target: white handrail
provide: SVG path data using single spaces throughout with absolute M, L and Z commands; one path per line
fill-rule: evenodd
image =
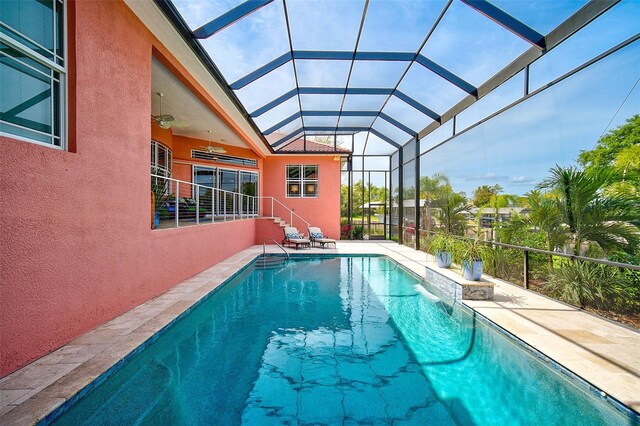
M 307 225 L 307 227 L 311 226 L 310 222 L 309 222 L 302 217 L 293 210 L 276 198 L 272 196 L 260 196 L 256 198 L 265 199 L 271 199 L 271 217 L 275 217 L 274 210 L 274 203 L 278 203 L 281 206 L 287 211 L 289 212 L 290 225 L 293 226 L 293 217 L 295 216 Z
M 221 217 L 226 221 L 229 214 L 233 220 L 242 219 L 249 217 L 255 217 L 259 215 L 259 197 L 198 184 L 152 173 L 150 177 L 163 181 L 163 185 L 167 185 L 164 195 L 176 198 L 170 202 L 167 200 L 159 200 L 175 209 L 175 223 L 173 227 L 180 227 L 181 214 L 183 217 L 185 213 L 180 211 L 180 204 L 182 199 L 192 199 L 195 204 L 195 211 L 189 214 L 188 220 L 194 220 L 196 226 L 205 223 L 215 223 L 216 216 Z M 189 186 L 186 197 L 181 197 L 180 184 Z M 202 213 L 209 215 L 208 208 L 211 208 L 211 214 L 210 221 L 201 217 Z M 205 196 L 210 190 L 211 196 L 211 202 L 201 196 L 201 191 Z M 201 201 L 206 204 L 201 206 Z M 195 213 L 195 218 L 191 216 Z M 226 201 L 230 198 L 229 202 Z

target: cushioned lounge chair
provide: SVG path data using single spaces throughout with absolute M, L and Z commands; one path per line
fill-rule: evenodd
M 327 244 L 332 244 L 336 245 L 336 240 L 325 237 L 320 228 L 318 227 L 308 227 L 311 242 L 315 247 L 315 243 L 319 243 L 322 249 Z
M 283 241 L 283 245 L 287 245 L 291 246 L 295 244 L 296 249 L 299 249 L 300 246 L 305 247 L 310 247 L 311 241 L 298 232 L 297 228 L 293 227 L 285 227 L 283 230 L 285 235 Z

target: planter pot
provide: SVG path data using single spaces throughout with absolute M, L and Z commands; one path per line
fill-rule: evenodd
M 453 253 L 451 252 L 442 251 L 438 250 L 435 250 L 434 254 L 436 261 L 438 267 L 443 268 L 448 268 L 451 266 Z
M 160 217 L 157 211 L 156 212 L 155 210 L 154 215 L 153 229 L 156 229 L 158 227 L 160 219 Z
M 462 270 L 463 276 L 466 280 L 479 281 L 481 277 L 482 273 L 483 266 L 481 260 L 477 260 L 473 261 L 469 260 L 462 260 Z

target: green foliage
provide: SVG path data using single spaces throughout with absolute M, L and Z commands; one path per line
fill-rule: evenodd
M 471 207 L 463 193 L 454 192 L 451 186 L 447 184 L 442 190 L 437 199 L 433 200 L 433 206 L 437 208 L 436 217 L 440 220 L 439 229 L 445 233 L 457 235 L 464 235 L 467 228 L 467 218 L 464 212 L 469 210 Z
M 491 200 L 492 196 L 496 195 L 504 190 L 500 185 L 496 184 L 491 186 L 486 185 L 482 185 L 475 189 L 473 194 L 472 203 L 477 207 L 483 207 L 489 204 Z
M 481 242 L 477 240 L 470 239 L 466 239 L 459 242 L 456 246 L 456 257 L 462 261 L 467 260 L 483 260 L 490 255 L 491 248 Z
M 640 144 L 640 115 L 637 114 L 627 119 L 625 124 L 609 132 L 600 138 L 594 150 L 582 151 L 578 158 L 578 162 L 587 170 L 595 170 L 609 167 L 614 165 L 619 154 L 627 148 Z
M 574 254 L 579 255 L 584 242 L 591 242 L 596 243 L 607 253 L 623 250 L 632 254 L 636 249 L 640 240 L 640 200 L 616 196 L 608 197 L 603 195 L 602 189 L 615 180 L 616 172 L 610 168 L 587 172 L 573 167 L 564 168 L 557 166 L 551 169 L 551 175 L 538 186 L 542 189 L 549 189 L 554 197 L 563 222 L 568 228 L 574 248 Z
M 363 238 L 364 234 L 364 227 L 359 225 L 354 225 L 351 231 L 351 233 L 352 239 L 356 240 L 360 240 Z
M 429 249 L 434 252 L 436 251 L 453 252 L 454 250 L 456 240 L 452 237 L 447 235 L 441 234 L 437 234 L 428 244 Z
M 561 267 L 553 270 L 544 288 L 552 296 L 571 304 L 582 307 L 594 307 L 600 309 L 617 309 L 634 308 L 629 304 L 630 298 L 630 284 L 627 278 L 618 269 L 590 262 L 570 261 L 564 261 Z

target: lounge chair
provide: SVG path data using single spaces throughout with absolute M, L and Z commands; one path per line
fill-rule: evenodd
M 334 239 L 326 238 L 319 227 L 308 227 L 310 238 L 312 244 L 319 243 L 323 249 L 326 244 L 334 244 L 334 248 L 336 246 L 336 242 Z
M 288 245 L 290 246 L 294 244 L 297 250 L 300 246 L 305 247 L 310 247 L 311 241 L 298 232 L 297 228 L 293 227 L 284 227 L 284 234 L 283 245 Z

